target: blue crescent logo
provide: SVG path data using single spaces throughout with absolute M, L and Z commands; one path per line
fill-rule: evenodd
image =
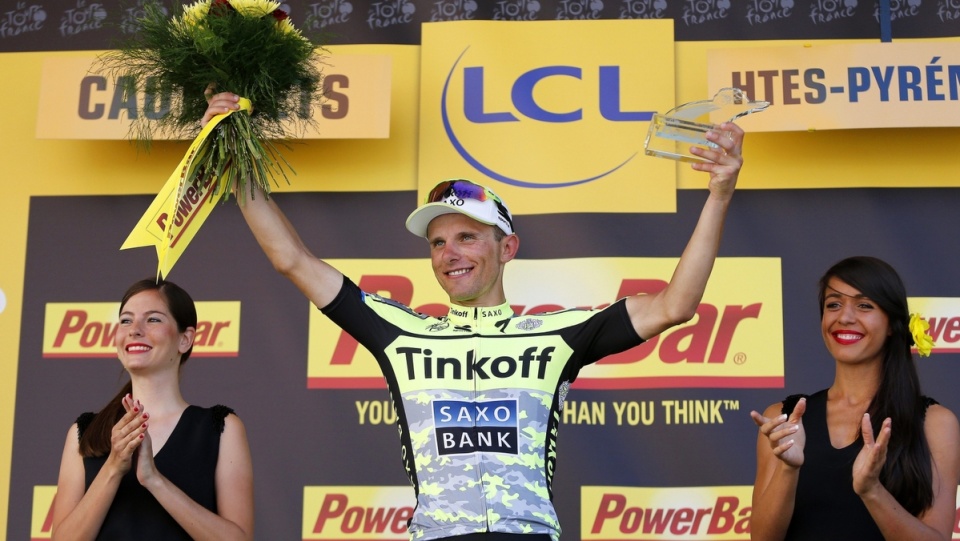
M 468 46 L 458 57 L 447 76 L 443 89 L 441 103 L 441 117 L 445 133 L 459 155 L 468 163 L 484 175 L 509 185 L 526 188 L 558 188 L 572 186 L 587 183 L 604 177 L 618 170 L 632 160 L 637 154 L 636 152 L 632 154 L 621 163 L 606 171 L 588 178 L 566 181 L 561 181 L 549 183 L 537 182 L 509 177 L 493 170 L 476 159 L 464 146 L 454 132 L 448 113 L 447 99 L 450 82 L 456 67 L 469 48 Z

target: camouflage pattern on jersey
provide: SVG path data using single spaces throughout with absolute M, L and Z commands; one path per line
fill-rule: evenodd
M 561 529 L 552 501 L 551 482 L 556 460 L 555 449 L 563 397 L 582 366 L 641 343 L 629 320 L 623 301 L 601 310 L 568 310 L 546 314 L 514 316 L 509 304 L 478 308 L 451 307 L 448 317 L 433 319 L 392 300 L 361 292 L 347 279 L 342 292 L 323 312 L 373 353 L 385 377 L 397 415 L 404 465 L 418 498 L 409 529 L 412 539 L 425 541 L 466 534 L 488 532 L 549 535 L 558 541 Z

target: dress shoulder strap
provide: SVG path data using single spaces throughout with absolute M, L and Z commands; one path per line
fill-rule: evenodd
M 78 429 L 78 440 L 80 439 L 87 428 L 88 428 L 95 416 L 94 412 L 85 412 L 78 417 L 75 422 L 76 422 Z
M 225 419 L 227 415 L 232 414 L 236 415 L 235 411 L 231 408 L 220 404 L 218 404 L 210 408 L 215 421 L 215 425 L 218 431 L 222 434 L 225 427 Z

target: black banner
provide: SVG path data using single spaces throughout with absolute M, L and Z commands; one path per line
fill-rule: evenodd
M 511 20 L 674 19 L 676 41 L 803 40 L 834 39 L 881 39 L 881 2 L 862 0 L 438 0 L 290 0 L 281 4 L 297 27 L 308 32 L 324 32 L 330 44 L 420 44 L 422 23 L 457 20 Z M 0 52 L 112 49 L 137 33 L 137 18 L 146 0 L 127 0 L 101 3 L 84 0 L 17 0 L 6 3 L 0 14 Z M 960 35 L 960 0 L 889 0 L 891 39 L 952 37 Z M 171 0 L 162 0 L 164 5 L 173 7 Z

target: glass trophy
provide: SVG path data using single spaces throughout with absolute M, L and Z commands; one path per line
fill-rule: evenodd
M 701 162 L 708 161 L 686 151 L 689 145 L 712 148 L 719 148 L 716 144 L 709 141 L 706 137 L 706 131 L 717 130 L 717 125 L 727 121 L 732 121 L 743 116 L 766 109 L 770 104 L 765 101 L 751 101 L 743 90 L 736 88 L 723 88 L 717 92 L 713 99 L 687 103 L 679 106 L 663 114 L 655 114 L 650 124 L 644 144 L 644 154 L 687 162 Z

